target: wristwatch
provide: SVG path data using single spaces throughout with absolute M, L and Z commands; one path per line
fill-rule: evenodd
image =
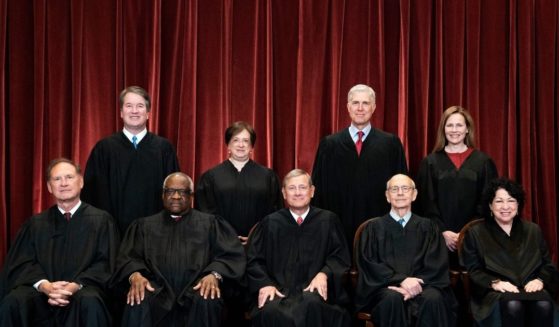
M 223 281 L 223 277 L 219 273 L 215 271 L 211 271 L 210 274 L 212 274 L 217 280 L 221 282 Z

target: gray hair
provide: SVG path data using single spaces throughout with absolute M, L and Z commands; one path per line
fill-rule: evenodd
M 348 103 L 352 101 L 353 97 L 353 94 L 357 92 L 364 92 L 368 94 L 371 101 L 371 103 L 375 103 L 376 99 L 376 95 L 374 90 L 370 87 L 366 85 L 362 84 L 357 84 L 350 89 L 348 93 Z

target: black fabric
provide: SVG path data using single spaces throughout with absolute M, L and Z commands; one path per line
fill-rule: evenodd
M 123 132 L 121 131 L 99 141 L 92 150 L 88 159 L 84 175 L 84 186 L 81 197 L 87 202 L 109 212 L 117 220 L 122 236 L 130 223 L 135 219 L 155 214 L 162 209 L 161 193 L 164 179 L 171 173 L 179 171 L 178 160 L 174 149 L 170 142 L 166 139 L 148 132 L 135 149 L 133 145 Z
M 550 254 L 540 229 L 536 224 L 521 219 L 517 217 L 514 220 L 509 237 L 492 218 L 486 220 L 469 228 L 464 237 L 463 246 L 461 253 L 461 264 L 467 268 L 471 282 L 472 297 L 471 306 L 473 317 L 478 323 L 483 324 L 488 321 L 500 321 L 500 314 L 498 308 L 499 300 L 542 301 L 553 301 L 552 295 L 556 293 L 558 287 L 559 273 L 550 258 Z M 494 291 L 491 287 L 491 282 L 498 279 L 509 282 L 518 287 L 521 293 L 503 293 Z M 526 293 L 523 288 L 528 282 L 537 278 L 542 279 L 544 286 L 544 290 L 532 293 Z
M 71 319 L 67 324 L 75 326 L 86 326 L 85 320 L 91 319 L 88 323 L 98 322 L 107 325 L 110 320 L 110 314 L 105 305 L 105 290 L 115 264 L 119 243 L 118 229 L 112 217 L 105 212 L 83 202 L 68 222 L 55 205 L 44 212 L 30 218 L 22 227 L 13 245 L 10 249 L 1 277 L 3 288 L 1 298 L 0 320 L 3 326 L 33 326 L 36 319 L 64 321 Z M 56 309 L 46 303 L 47 297 L 34 289 L 32 285 L 42 279 L 52 281 L 66 281 L 79 283 L 84 287 L 71 297 L 69 307 Z M 20 308 L 18 312 L 10 312 L 12 308 Z
M 406 160 L 401 141 L 394 135 L 372 128 L 362 145 L 361 153 L 358 157 L 353 140 L 347 128 L 339 132 L 328 136 L 321 141 L 317 151 L 314 163 L 312 177 L 316 189 L 312 205 L 332 211 L 339 216 L 343 224 L 350 251 L 352 251 L 352 243 L 355 231 L 360 224 L 368 218 L 382 215 L 389 210 L 389 205 L 386 200 L 385 193 L 387 181 L 394 175 L 400 173 L 407 173 Z
M 279 180 L 274 171 L 249 160 L 240 172 L 234 166 L 229 160 L 225 161 L 204 173 L 200 178 L 196 188 L 195 207 L 201 211 L 221 216 L 230 223 L 240 236 L 247 236 L 251 228 L 265 216 L 283 207 L 283 202 Z
M 436 220 L 442 232 L 448 230 L 458 233 L 465 224 L 474 218 L 481 216 L 480 200 L 482 192 L 489 181 L 498 177 L 497 169 L 492 159 L 483 152 L 474 150 L 466 159 L 458 170 L 444 150 L 430 154 L 421 161 L 416 183 L 418 191 L 418 197 L 414 204 L 414 212 L 422 216 Z
M 208 214 L 192 209 L 178 221 L 172 219 L 168 213 L 163 211 L 155 215 L 135 220 L 130 226 L 124 237 L 118 258 L 116 270 L 112 282 L 113 287 L 119 284 L 128 285 L 128 277 L 134 272 L 139 271 L 147 278 L 155 289 L 148 310 L 132 310 L 126 306 L 124 320 L 133 321 L 147 320 L 133 315 L 149 313 L 151 320 L 143 322 L 147 325 L 167 326 L 170 320 L 179 325 L 184 317 L 176 314 L 175 310 L 190 312 L 193 301 L 198 295 L 192 289 L 201 278 L 213 271 L 220 273 L 226 282 L 239 281 L 245 272 L 246 260 L 244 250 L 234 230 L 228 223 L 218 216 Z M 209 323 L 205 318 L 210 313 L 203 310 L 194 310 L 197 316 L 188 318 L 197 321 Z M 176 316 L 177 320 L 170 318 Z
M 343 307 L 350 302 L 342 281 L 350 266 L 349 252 L 338 217 L 329 211 L 311 207 L 308 215 L 299 227 L 288 209 L 282 209 L 265 217 L 252 233 L 249 241 L 247 274 L 249 283 L 249 288 L 254 307 L 252 313 L 254 326 L 269 326 L 266 321 L 275 321 L 274 326 L 346 326 L 350 322 L 348 313 Z M 319 272 L 326 273 L 328 282 L 328 302 L 323 301 L 318 295 L 302 291 Z M 266 286 L 274 286 L 286 297 L 266 304 L 263 309 L 257 309 L 258 290 Z
M 382 326 L 405 326 L 411 323 L 411 317 L 415 317 L 423 326 L 453 326 L 455 322 L 455 311 L 456 301 L 449 287 L 448 261 L 445 243 L 435 222 L 429 219 L 413 215 L 404 228 L 389 215 L 385 215 L 372 220 L 366 225 L 359 240 L 357 258 L 357 268 L 359 272 L 355 303 L 357 311 L 372 311 L 375 322 Z M 390 286 L 398 286 L 406 277 L 415 277 L 423 280 L 423 293 L 405 302 L 402 295 L 386 288 Z

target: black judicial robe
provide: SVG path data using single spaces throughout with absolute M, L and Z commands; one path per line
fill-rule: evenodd
M 3 287 L 0 291 L 0 299 L 4 298 L 9 292 L 21 286 L 31 287 L 40 280 L 77 282 L 85 287 L 77 293 L 87 290 L 96 294 L 100 298 L 105 298 L 104 291 L 114 269 L 119 243 L 119 235 L 117 226 L 112 217 L 106 212 L 98 209 L 86 203 L 82 203 L 68 223 L 56 205 L 43 212 L 32 217 L 24 223 L 8 253 L 1 277 Z M 67 310 L 75 310 L 75 306 L 68 306 Z M 41 301 L 47 303 L 46 295 Z M 108 317 L 109 313 L 105 310 L 104 314 Z
M 500 317 L 499 300 L 506 296 L 510 299 L 529 300 L 547 300 L 553 302 L 559 286 L 559 274 L 556 267 L 552 262 L 548 248 L 539 226 L 534 223 L 515 217 L 509 237 L 493 219 L 486 219 L 482 222 L 474 225 L 465 232 L 460 258 L 463 265 L 468 270 L 472 292 L 471 303 L 471 309 L 474 319 L 482 325 L 500 325 Z M 503 293 L 494 291 L 491 287 L 491 282 L 498 279 L 509 282 L 518 287 L 520 293 Z M 542 279 L 544 286 L 544 290 L 533 293 L 526 293 L 523 289 L 528 282 L 537 278 Z
M 84 175 L 84 186 L 81 197 L 87 202 L 109 212 L 117 220 L 122 236 L 132 220 L 154 214 L 162 210 L 161 193 L 163 181 L 169 174 L 179 171 L 179 165 L 174 148 L 168 140 L 152 133 L 148 132 L 135 149 L 125 134 L 121 131 L 99 141 L 92 150 L 88 159 Z
M 372 310 L 374 313 L 376 307 L 382 305 L 377 294 L 390 286 L 398 286 L 406 277 L 415 277 L 424 280 L 423 288 L 424 292 L 428 289 L 437 290 L 443 296 L 446 308 L 445 321 L 422 321 L 422 325 L 429 326 L 450 326 L 455 318 L 453 311 L 455 306 L 455 299 L 450 288 L 448 261 L 446 246 L 439 229 L 434 221 L 413 214 L 404 228 L 388 214 L 370 221 L 363 230 L 358 245 L 357 256 L 358 280 L 355 303 L 357 311 Z M 418 296 L 407 301 L 411 303 L 409 310 L 417 310 L 414 306 L 422 295 Z
M 283 202 L 279 180 L 274 171 L 249 160 L 240 172 L 234 166 L 228 159 L 208 171 L 201 176 L 196 189 L 195 207 L 201 211 L 221 216 L 230 223 L 240 236 L 247 236 L 251 228 L 265 216 L 283 207 Z
M 423 216 L 436 220 L 442 232 L 448 230 L 458 233 L 464 225 L 475 217 L 480 217 L 481 213 L 479 205 L 482 192 L 486 185 L 493 179 L 498 177 L 496 166 L 490 157 L 484 153 L 474 149 L 458 170 L 444 150 L 432 153 L 421 161 L 417 179 L 418 197 L 415 203 L 414 211 Z
M 204 213 L 192 209 L 177 222 L 165 211 L 151 216 L 138 219 L 132 222 L 123 239 L 118 258 L 116 271 L 113 276 L 112 285 L 123 284 L 128 288 L 128 278 L 134 272 L 138 271 L 149 280 L 154 289 L 151 312 L 152 322 L 156 324 L 179 307 L 189 308 L 198 292 L 192 289 L 201 278 L 213 271 L 220 273 L 226 282 L 239 281 L 245 272 L 246 262 L 245 252 L 232 227 L 220 217 Z
M 326 137 L 320 142 L 314 163 L 312 175 L 313 182 L 316 188 L 312 205 L 332 211 L 340 217 L 345 230 L 345 234 L 351 251 L 354 234 L 358 226 L 368 218 L 382 215 L 390 209 L 385 197 L 386 183 L 394 175 L 400 173 L 407 173 L 407 168 L 405 156 L 402 145 L 398 137 L 375 128 L 373 128 L 363 143 L 360 156 L 357 156 L 355 145 L 349 133 L 349 127 L 339 132 Z
M 259 315 L 262 310 L 257 308 L 257 299 L 260 288 L 267 286 L 274 286 L 285 295 L 285 299 L 278 299 L 280 308 L 287 314 L 292 311 L 295 326 L 345 326 L 349 321 L 349 315 L 343 307 L 350 301 L 343 285 L 343 278 L 350 266 L 349 252 L 338 217 L 333 212 L 312 207 L 303 223 L 299 227 L 287 207 L 265 217 L 256 227 L 250 236 L 247 254 L 248 258 L 247 275 L 251 297 L 255 305 L 252 315 L 254 325 L 260 325 Z M 321 301 L 320 312 L 303 308 L 299 315 L 294 307 L 302 301 L 304 290 L 319 271 L 328 275 L 328 302 Z M 267 303 L 264 309 L 271 304 Z

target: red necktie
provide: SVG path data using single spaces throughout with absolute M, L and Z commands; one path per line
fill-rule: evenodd
M 359 157 L 362 147 L 362 138 L 364 134 L 364 132 L 362 131 L 358 131 L 358 139 L 355 144 L 357 153 Z
M 303 221 L 302 217 L 298 217 L 297 220 L 297 224 L 300 225 L 304 222 Z
M 65 212 L 64 215 L 65 218 L 68 222 L 71 218 L 71 213 L 69 212 Z

